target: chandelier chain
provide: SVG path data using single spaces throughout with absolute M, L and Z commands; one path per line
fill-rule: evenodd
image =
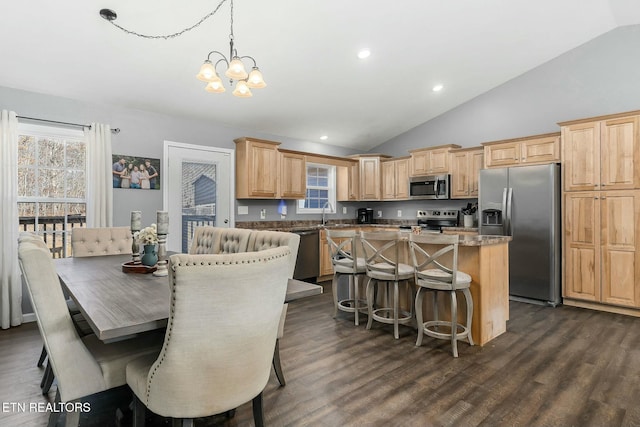
M 234 39 L 233 26 L 233 0 L 230 0 L 230 39 L 232 40 Z
M 150 39 L 170 39 L 178 37 L 185 33 L 194 29 L 201 25 L 204 21 L 208 19 L 216 13 L 219 9 L 227 0 L 221 0 L 214 10 L 206 15 L 193 25 L 175 33 L 164 35 L 148 35 L 139 33 L 125 28 L 117 24 L 113 20 L 109 20 L 108 22 L 128 34 L 143 38 Z M 233 11 L 233 1 L 231 1 L 231 6 Z M 232 17 L 232 26 L 233 24 L 233 19 Z

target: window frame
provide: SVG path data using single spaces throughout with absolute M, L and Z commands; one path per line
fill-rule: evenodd
M 328 195 L 327 199 L 330 204 L 329 208 L 325 208 L 323 212 L 332 214 L 336 213 L 336 187 L 337 183 L 336 178 L 336 166 L 328 164 L 307 162 L 305 169 L 305 183 L 307 183 L 307 172 L 310 167 L 327 169 L 328 173 L 328 183 L 327 187 L 319 186 L 308 186 L 304 194 L 308 194 L 309 189 L 328 190 Z M 323 210 L 322 208 L 305 208 L 304 205 L 307 198 L 297 200 L 296 207 L 296 214 L 321 214 Z

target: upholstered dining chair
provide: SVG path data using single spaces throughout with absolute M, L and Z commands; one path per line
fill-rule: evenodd
M 366 274 L 366 264 L 361 246 L 360 237 L 358 232 L 354 230 L 338 230 L 326 229 L 326 235 L 332 264 L 334 272 L 332 283 L 332 289 L 334 305 L 334 310 L 333 317 L 335 318 L 339 310 L 345 312 L 354 313 L 354 321 L 355 325 L 359 325 L 359 315 L 361 311 L 365 312 L 368 310 L 366 299 L 360 297 L 360 289 L 358 277 Z M 339 293 L 340 277 L 348 275 L 348 290 L 346 298 L 339 299 Z
M 204 255 L 175 254 L 170 257 L 169 275 L 171 296 L 171 309 L 161 354 L 142 357 L 129 363 L 126 370 L 127 382 L 134 393 L 134 427 L 144 425 L 145 407 L 159 415 L 183 421 L 183 425 L 192 425 L 192 419 L 228 412 L 247 402 L 252 400 L 255 426 L 263 426 L 262 392 L 269 378 L 273 353 L 287 287 L 290 250 L 286 246 L 261 251 L 232 254 Z
M 213 254 L 246 252 L 248 247 L 251 230 L 246 229 L 205 226 L 195 227 L 191 248 L 189 250 L 189 254 Z
M 424 235 L 410 235 L 410 249 L 415 271 L 415 279 L 418 290 L 415 303 L 418 328 L 417 346 L 421 345 L 424 334 L 435 338 L 450 340 L 453 356 L 458 357 L 457 341 L 467 339 L 470 345 L 473 345 L 471 331 L 473 312 L 473 301 L 470 289 L 472 279 L 470 275 L 458 269 L 458 235 L 424 234 Z M 450 320 L 439 319 L 438 312 L 437 294 L 444 292 L 450 296 Z M 426 291 L 434 292 L 433 305 L 434 319 L 424 322 L 423 317 L 423 298 Z M 459 290 L 465 298 L 466 304 L 466 319 L 465 324 L 458 323 L 457 300 L 456 294 Z
M 152 354 L 157 355 L 161 347 L 162 334 L 146 334 L 137 338 L 104 345 L 95 335 L 89 335 L 81 338 L 73 325 L 50 252 L 47 248 L 21 233 L 18 245 L 19 264 L 31 299 L 38 326 L 48 354 L 49 362 L 57 380 L 56 402 L 76 402 L 84 397 L 126 384 L 125 368 L 128 362 L 141 356 Z M 78 425 L 80 412 L 67 410 L 65 425 L 69 427 Z M 62 412 L 56 410 L 50 414 L 49 426 L 55 426 Z M 70 407 L 66 405 L 62 408 L 66 410 Z
M 413 288 L 410 281 L 414 279 L 414 270 L 412 266 L 402 262 L 401 251 L 401 245 L 405 244 L 399 232 L 391 231 L 373 231 L 371 232 L 361 232 L 360 236 L 366 262 L 366 274 L 369 279 L 366 290 L 369 319 L 366 328 L 371 329 L 373 320 L 387 324 L 392 324 L 395 339 L 399 339 L 399 325 L 410 325 L 413 320 Z M 376 302 L 374 296 L 374 286 L 379 288 L 382 283 L 387 283 L 384 305 L 376 307 Z M 405 283 L 405 290 L 409 299 L 409 310 L 403 309 L 400 304 L 400 282 Z M 393 283 L 393 290 L 389 289 L 388 283 Z

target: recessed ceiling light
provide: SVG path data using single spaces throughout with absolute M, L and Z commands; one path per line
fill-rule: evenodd
M 442 90 L 444 86 L 442 84 L 438 84 L 436 85 L 431 89 L 435 92 L 438 92 Z
M 328 136 L 326 135 L 322 135 L 321 137 L 320 135 L 320 140 L 327 140 L 328 138 Z
M 357 55 L 359 59 L 364 59 L 370 56 L 371 53 L 369 49 L 363 49 L 359 51 Z

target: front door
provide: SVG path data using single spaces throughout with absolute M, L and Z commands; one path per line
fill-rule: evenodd
M 170 251 L 188 253 L 195 227 L 206 225 L 221 227 L 234 227 L 234 219 L 232 214 L 233 204 L 234 173 L 233 166 L 233 150 L 165 141 L 164 150 L 164 167 L 167 172 L 163 176 L 163 190 L 164 210 L 169 211 L 170 225 L 166 248 Z

